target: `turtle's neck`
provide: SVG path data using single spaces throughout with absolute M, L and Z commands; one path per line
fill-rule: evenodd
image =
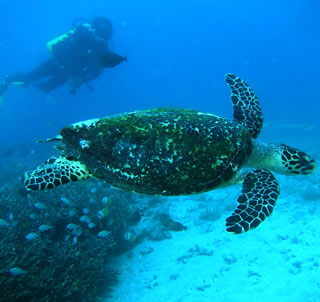
M 253 141 L 253 149 L 251 154 L 245 163 L 245 166 L 249 167 L 269 169 L 275 172 L 277 172 L 283 174 L 281 161 L 281 156 L 276 144 L 264 143 L 256 141 Z

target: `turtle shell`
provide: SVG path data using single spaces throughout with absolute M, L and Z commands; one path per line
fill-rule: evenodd
M 145 110 L 73 124 L 61 130 L 62 142 L 58 149 L 67 156 L 72 156 L 85 164 L 94 177 L 104 180 L 115 187 L 144 194 L 172 196 L 193 194 L 211 190 L 222 185 L 232 178 L 252 151 L 252 142 L 248 130 L 239 123 L 211 114 L 207 114 L 192 110 L 169 108 L 158 108 L 160 109 Z

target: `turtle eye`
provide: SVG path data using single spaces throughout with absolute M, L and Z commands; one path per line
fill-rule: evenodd
M 282 163 L 283 165 L 287 170 L 290 174 L 304 174 L 302 175 L 310 174 L 314 172 L 316 167 L 315 160 L 310 156 L 304 152 L 289 146 L 283 144 L 281 145 L 283 150 L 281 156 Z

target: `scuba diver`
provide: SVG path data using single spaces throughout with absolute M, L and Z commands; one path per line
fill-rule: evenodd
M 48 49 L 52 56 L 29 73 L 18 73 L 6 76 L 0 83 L 0 99 L 10 85 L 24 86 L 30 84 L 34 85 L 45 93 L 48 93 L 57 88 L 69 82 L 71 88 L 69 92 L 74 93 L 79 89 L 82 84 L 87 84 L 88 87 L 92 89 L 89 82 L 99 76 L 106 67 L 114 67 L 128 59 L 110 51 L 109 43 L 112 36 L 112 23 L 107 19 L 103 17 L 96 17 L 90 22 L 85 22 L 81 23 L 68 32 L 51 41 L 47 45 Z

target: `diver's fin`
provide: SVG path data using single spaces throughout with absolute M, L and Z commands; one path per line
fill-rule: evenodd
M 54 156 L 49 159 L 43 164 L 39 166 L 34 170 L 25 172 L 24 177 L 24 185 L 27 190 L 42 190 L 51 189 L 62 184 L 80 180 L 85 179 L 91 176 L 90 172 L 88 170 L 85 165 L 78 161 L 74 159 L 68 157 L 62 156 L 56 157 Z
M 226 227 L 228 232 L 232 232 L 238 234 L 249 230 L 255 228 L 271 214 L 276 201 L 280 193 L 279 185 L 272 173 L 264 169 L 255 169 L 247 174 L 242 185 L 242 191 L 237 201 L 238 203 L 237 207 L 230 217 L 226 219 Z
M 19 87 L 25 87 L 26 83 L 25 85 L 25 82 L 21 81 L 17 81 L 10 83 L 14 86 Z
M 4 95 L 9 86 L 9 82 L 5 80 L 3 80 L 0 84 L 0 105 L 1 105 L 3 101 Z M 25 85 L 25 83 L 23 82 L 13 82 L 11 83 L 13 86 L 20 87 L 24 87 Z
M 231 98 L 233 106 L 234 113 L 233 114 L 234 119 L 241 123 L 248 129 L 250 134 L 252 138 L 257 138 L 257 137 L 261 131 L 263 124 L 263 115 L 259 100 L 257 96 L 245 81 L 238 77 L 229 73 L 225 75 L 225 80 L 231 89 Z
M 2 104 L 4 95 L 9 86 L 9 81 L 7 79 L 8 77 L 7 76 L 2 80 L 0 82 L 0 105 Z

